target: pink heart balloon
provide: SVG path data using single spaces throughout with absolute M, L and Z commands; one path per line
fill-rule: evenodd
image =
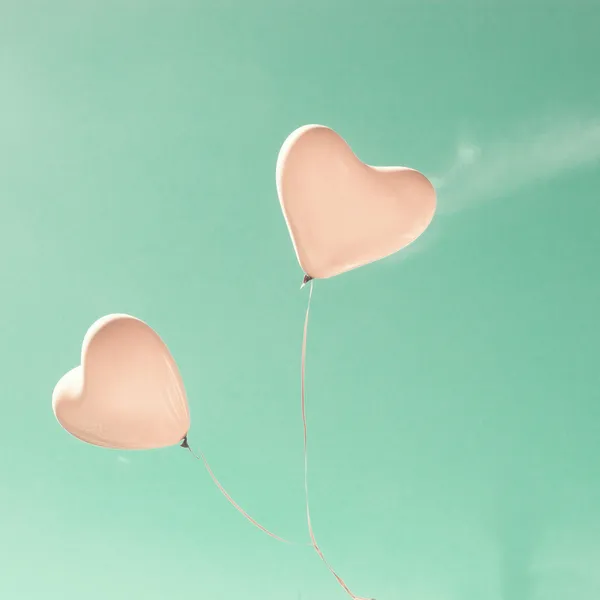
M 332 129 L 317 125 L 308 125 L 300 128 L 291 134 L 283 144 L 278 157 L 276 174 L 278 195 L 300 265 L 310 278 L 328 278 L 386 257 L 402 249 L 421 235 L 431 222 L 436 208 L 436 195 L 433 186 L 425 176 L 416 170 L 403 167 L 372 167 L 361 162 L 342 138 Z
M 86 333 L 82 346 L 81 365 L 65 374 L 56 385 L 52 398 L 53 409 L 57 419 L 64 429 L 81 440 L 94 445 L 119 449 L 149 449 L 166 447 L 179 443 L 187 434 L 190 424 L 189 410 L 184 386 L 176 364 L 167 347 L 155 331 L 139 319 L 126 315 L 110 315 L 97 320 Z

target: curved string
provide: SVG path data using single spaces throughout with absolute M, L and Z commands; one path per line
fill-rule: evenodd
M 292 545 L 299 545 L 298 543 L 287 540 L 275 534 L 259 523 L 235 502 L 216 477 L 209 464 L 204 454 L 199 449 L 197 454 L 189 445 L 186 437 L 182 442 L 181 446 L 189 451 L 195 459 L 202 461 L 212 480 L 221 492 L 234 508 L 256 527 L 271 537 L 281 542 Z
M 304 476 L 306 512 L 308 529 L 312 546 L 323 562 L 336 579 L 340 585 L 353 600 L 374 600 L 355 595 L 327 561 L 316 540 L 313 529 L 310 514 L 308 483 L 308 463 L 307 440 L 307 424 L 305 394 L 305 375 L 307 338 L 310 309 L 313 291 L 313 280 L 310 279 L 304 283 L 310 283 L 309 296 L 304 326 L 302 349 L 301 372 L 301 404 L 304 435 Z

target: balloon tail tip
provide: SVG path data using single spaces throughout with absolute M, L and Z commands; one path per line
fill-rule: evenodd
M 301 286 L 300 289 L 303 289 L 306 285 L 308 283 L 314 278 L 308 275 L 305 275 Z
M 184 448 L 185 449 L 189 449 L 189 443 L 188 445 L 187 434 L 183 439 L 180 445 L 180 447 Z

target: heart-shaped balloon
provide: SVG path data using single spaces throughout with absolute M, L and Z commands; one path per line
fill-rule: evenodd
M 278 195 L 300 265 L 309 278 L 328 278 L 391 255 L 408 245 L 423 233 L 432 220 L 436 206 L 436 194 L 432 185 L 424 175 L 413 169 L 402 167 L 372 167 L 361 162 L 342 138 L 332 129 L 317 125 L 308 125 L 300 128 L 291 134 L 283 144 L 278 157 L 276 174 Z
M 142 321 L 127 315 L 110 315 L 97 320 L 86 333 L 82 346 L 81 365 L 65 374 L 56 385 L 52 398 L 53 410 L 61 426 L 74 436 L 93 445 L 129 450 L 153 449 L 174 445 L 184 440 L 190 425 L 189 410 L 184 386 L 176 364 L 167 347 L 155 331 Z

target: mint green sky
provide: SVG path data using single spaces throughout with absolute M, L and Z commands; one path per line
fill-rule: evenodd
M 327 556 L 357 593 L 383 600 L 589 600 L 600 597 L 600 378 L 598 364 L 600 129 L 600 5 L 593 1 L 570 2 L 282 0 L 104 0 L 4 1 L 0 3 L 0 438 L 0 598 L 11 600 L 159 600 L 174 599 L 341 600 L 345 595 L 310 549 L 283 547 L 249 525 L 226 503 L 203 469 L 179 448 L 143 453 L 112 452 L 84 445 L 62 431 L 51 412 L 51 391 L 61 375 L 78 363 L 82 335 L 98 317 L 122 311 L 146 320 L 167 342 L 184 376 L 192 413 L 191 442 L 204 450 L 223 483 L 248 512 L 285 537 L 305 541 L 298 355 L 306 294 L 298 291 L 301 275 L 278 204 L 274 180 L 277 151 L 289 132 L 309 122 L 332 126 L 369 164 L 401 164 L 420 169 L 440 185 L 438 215 L 428 232 L 406 253 L 315 285 L 308 369 L 312 504 L 316 533 Z

